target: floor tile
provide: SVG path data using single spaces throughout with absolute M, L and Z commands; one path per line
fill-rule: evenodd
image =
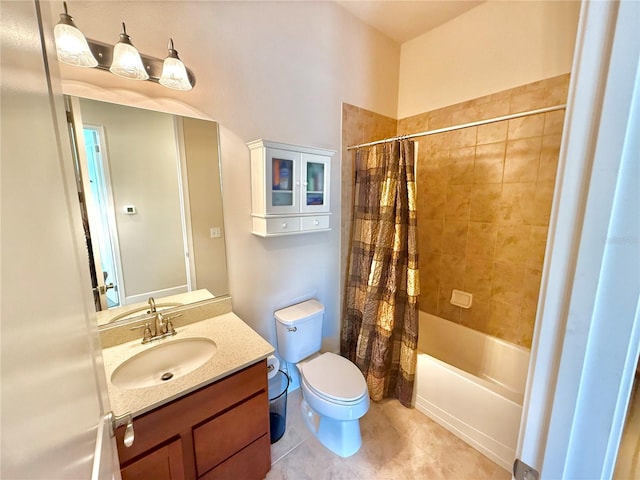
M 384 400 L 380 402 L 372 402 L 369 411 L 361 420 L 361 430 L 363 441 L 361 449 L 351 457 L 342 458 L 329 451 L 311 434 L 305 424 L 300 409 L 301 396 L 300 389 L 290 393 L 288 398 L 286 431 L 282 439 L 272 445 L 272 470 L 267 474 L 266 480 L 373 480 L 421 479 L 436 480 L 455 480 L 465 478 L 496 480 L 510 480 L 511 474 L 417 410 L 404 407 L 396 400 Z

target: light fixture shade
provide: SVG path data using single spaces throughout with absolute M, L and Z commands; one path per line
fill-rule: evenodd
M 179 59 L 177 51 L 173 49 L 173 42 L 170 38 L 169 45 L 169 53 L 168 57 L 164 59 L 162 73 L 159 79 L 160 84 L 168 88 L 183 91 L 191 90 L 193 87 L 189 79 L 184 63 Z
M 109 69 L 112 73 L 122 77 L 138 80 L 148 80 L 149 76 L 144 67 L 139 52 L 132 44 L 129 37 L 126 33 L 124 22 L 123 24 L 123 33 L 120 34 L 119 42 L 114 46 L 112 63 Z
M 90 49 L 86 39 L 82 33 L 75 25 L 71 16 L 68 15 L 66 1 L 64 5 L 65 12 L 60 14 L 60 18 L 59 22 L 54 28 L 54 35 L 57 54 L 59 61 L 75 66 L 86 67 L 95 67 L 99 64 Z

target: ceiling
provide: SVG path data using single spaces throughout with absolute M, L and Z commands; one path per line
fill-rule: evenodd
M 363 21 L 397 42 L 401 44 L 418 36 L 456 17 L 482 3 L 481 1 L 441 0 L 348 0 L 337 2 Z

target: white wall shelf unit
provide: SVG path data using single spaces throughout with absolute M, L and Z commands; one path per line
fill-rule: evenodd
M 252 233 L 264 237 L 308 233 L 330 230 L 330 163 L 335 151 L 331 150 L 285 144 L 259 139 L 248 144 L 251 156 L 252 207 Z

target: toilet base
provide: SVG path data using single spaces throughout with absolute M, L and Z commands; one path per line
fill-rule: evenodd
M 359 418 L 354 420 L 336 420 L 319 414 L 311 408 L 303 397 L 301 404 L 302 413 L 306 424 L 309 429 L 324 446 L 337 455 L 344 457 L 348 457 L 354 454 L 360 449 L 362 442 Z

